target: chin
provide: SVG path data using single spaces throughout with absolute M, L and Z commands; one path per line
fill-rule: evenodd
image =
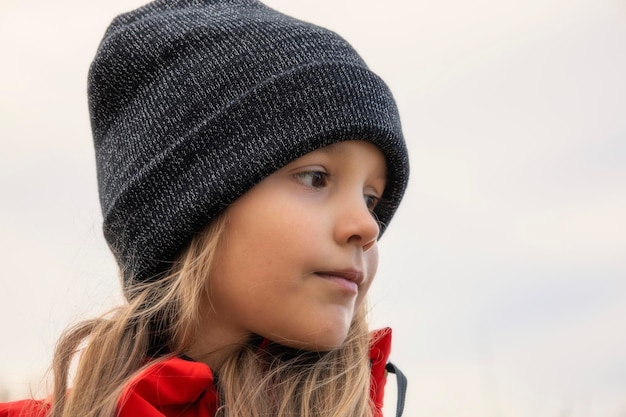
M 341 347 L 347 339 L 349 328 L 331 331 L 326 329 L 314 336 L 309 334 L 307 337 L 291 338 L 293 339 L 278 338 L 277 343 L 295 349 L 316 352 L 327 352 Z

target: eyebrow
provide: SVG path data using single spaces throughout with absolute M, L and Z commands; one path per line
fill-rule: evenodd
M 334 143 L 318 149 L 328 155 L 344 155 L 348 153 L 347 149 L 342 147 L 338 146 L 340 142 Z M 385 181 L 386 183 L 388 180 L 388 167 L 386 163 L 382 173 L 377 172 L 376 177 Z M 371 142 L 366 142 L 369 143 Z
M 348 152 L 345 148 L 338 146 L 341 142 L 336 142 L 317 149 L 319 151 L 324 153 L 328 155 L 339 155 L 339 156 L 347 154 Z M 376 172 L 375 174 L 377 178 L 383 180 L 387 183 L 388 179 L 388 167 L 385 163 L 385 167 L 382 172 Z M 371 143 L 370 141 L 366 143 Z
M 326 146 L 319 148 L 320 151 L 327 154 L 332 155 L 344 154 L 347 152 L 344 148 L 337 146 L 340 142 L 336 142 Z

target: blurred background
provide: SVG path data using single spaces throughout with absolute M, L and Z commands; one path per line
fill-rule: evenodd
M 381 242 L 381 267 L 370 297 L 372 325 L 394 327 L 393 361 L 410 377 L 405 415 L 411 417 L 625 417 L 626 408 L 626 2 L 617 0 L 385 0 L 267 0 L 268 6 L 332 29 L 347 37 L 374 70 L 386 80 L 397 98 L 411 155 L 412 179 L 404 202 Z M 103 312 L 120 301 L 116 267 L 102 236 L 86 96 L 86 72 L 108 23 L 116 15 L 145 3 L 137 0 L 0 0 L 0 332 L 0 400 L 45 395 L 44 375 L 57 337 L 68 324 Z M 388 383 L 387 416 L 394 415 L 394 383 Z

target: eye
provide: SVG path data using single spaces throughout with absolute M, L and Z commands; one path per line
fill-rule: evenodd
M 313 188 L 322 188 L 328 185 L 328 174 L 322 171 L 304 171 L 294 174 L 294 177 L 302 184 L 308 187 Z
M 368 209 L 372 212 L 373 212 L 377 205 L 380 200 L 380 198 L 374 195 L 364 195 L 365 202 Z

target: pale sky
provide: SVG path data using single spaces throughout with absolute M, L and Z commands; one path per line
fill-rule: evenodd
M 444 0 L 436 1 L 304 0 L 267 0 L 269 6 L 337 31 L 352 43 L 371 67 L 388 82 L 399 103 L 413 171 L 405 200 L 381 242 L 381 267 L 370 297 L 373 325 L 394 327 L 393 361 L 410 377 L 406 417 L 622 417 L 626 412 L 626 79 L 626 3 L 616 0 Z M 3 267 L 0 301 L 0 326 L 3 335 L 0 362 L 0 398 L 22 398 L 31 389 L 41 393 L 40 383 L 58 335 L 69 323 L 101 313 L 119 301 L 116 269 L 102 236 L 86 96 L 86 71 L 109 21 L 117 14 L 145 3 L 137 0 L 0 0 L 0 257 Z M 389 382 L 387 416 L 393 416 L 393 381 Z

